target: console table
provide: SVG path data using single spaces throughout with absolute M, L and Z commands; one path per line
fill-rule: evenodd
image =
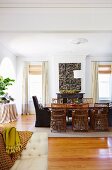
M 57 99 L 63 99 L 63 103 L 67 103 L 69 100 L 73 101 L 74 99 L 78 99 L 78 102 L 82 102 L 82 100 L 84 93 L 56 93 L 57 95 Z

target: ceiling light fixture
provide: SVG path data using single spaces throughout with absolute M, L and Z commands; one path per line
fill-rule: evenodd
M 84 38 L 79 38 L 75 40 L 72 40 L 72 44 L 80 44 L 88 42 L 88 40 Z

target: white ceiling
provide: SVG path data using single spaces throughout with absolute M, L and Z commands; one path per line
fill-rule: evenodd
M 0 32 L 0 44 L 9 49 L 13 53 L 17 56 L 26 57 L 49 56 L 66 55 L 64 54 L 71 55 L 92 55 L 96 54 L 101 56 L 103 54 L 112 54 L 112 25 L 111 20 L 107 17 L 111 15 L 112 8 L 112 0 L 53 0 L 0 0 L 0 21 L 1 25 Z M 66 14 L 63 23 L 63 17 L 55 16 L 52 10 L 52 13 L 46 12 L 43 17 L 42 8 L 35 7 L 38 13 L 34 12 L 32 6 L 33 3 L 33 6 L 40 4 L 46 4 L 48 5 L 53 4 L 61 6 L 61 4 L 65 5 L 74 5 L 73 8 L 69 8 L 70 12 L 65 13 L 63 12 L 63 16 Z M 88 42 L 80 44 L 73 44 L 72 41 L 76 41 L 79 38 L 84 38 L 88 40 Z M 31 31 L 24 31 L 26 27 L 32 30 L 32 27 L 36 29 L 44 28 L 44 25 L 47 25 L 43 33 L 42 31 L 35 30 L 35 32 Z M 86 8 L 82 13 L 81 9 L 84 4 L 86 4 Z M 17 26 L 21 31 L 16 31 L 12 32 L 14 27 L 15 31 Z M 91 5 L 89 13 L 87 12 L 88 8 L 88 5 Z M 66 31 L 67 27 L 69 30 L 69 26 L 72 26 L 70 31 Z M 65 11 L 67 9 L 63 7 L 60 11 Z M 27 8 L 26 4 L 29 4 L 31 8 Z M 20 13 L 16 13 L 16 9 L 21 11 Z M 75 14 L 76 8 L 80 11 Z M 49 14 L 46 22 L 46 14 Z M 82 28 L 81 32 L 76 28 Z M 103 8 L 104 5 L 108 5 L 108 7 Z M 48 28 L 47 22 L 51 24 Z M 80 4 L 80 9 L 76 7 Z M 90 20 L 94 20 L 89 25 Z M 47 9 L 43 8 L 45 11 L 50 9 L 50 8 Z M 44 18 L 41 23 L 41 17 Z M 25 13 L 28 9 L 29 13 Z M 56 31 L 52 31 L 55 27 Z M 54 10 L 56 10 L 56 8 L 51 8 Z M 57 12 L 59 12 L 59 9 L 57 8 Z M 65 31 L 63 28 L 65 24 Z M 93 9 L 92 6 L 96 5 Z M 100 5 L 100 10 L 98 9 Z M 90 13 L 90 18 L 88 16 Z M 33 20 L 35 22 L 30 22 Z M 71 18 L 72 15 L 73 21 Z M 93 24 L 93 27 L 90 25 Z M 5 28 L 5 31 L 2 29 Z M 102 11 L 104 8 L 104 12 Z M 24 20 L 26 16 L 26 20 Z M 23 25 L 23 29 L 22 31 L 22 27 Z M 49 30 L 48 32 L 45 30 Z M 38 11 L 41 10 L 41 12 Z M 104 15 L 104 17 L 101 16 Z M 40 25 L 37 24 L 40 23 Z
M 63 55 L 67 54 L 74 55 L 81 55 L 108 54 L 112 54 L 112 33 L 0 33 L 0 43 L 7 48 L 13 53 L 17 56 L 26 57 L 34 57 L 46 55 L 50 56 L 55 55 L 53 56 L 59 55 Z M 73 44 L 72 41 L 77 41 L 78 38 L 85 38 L 89 41 L 88 42 L 80 44 Z

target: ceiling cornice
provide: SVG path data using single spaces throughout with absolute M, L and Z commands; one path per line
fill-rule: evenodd
M 112 3 L 79 3 L 81 4 L 75 3 L 0 3 L 0 8 L 112 8 Z

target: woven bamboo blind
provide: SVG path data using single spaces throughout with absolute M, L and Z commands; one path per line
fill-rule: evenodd
M 101 74 L 112 74 L 112 65 L 99 65 L 98 68 L 98 73 Z
M 29 74 L 32 75 L 41 75 L 42 73 L 42 65 L 29 65 Z

